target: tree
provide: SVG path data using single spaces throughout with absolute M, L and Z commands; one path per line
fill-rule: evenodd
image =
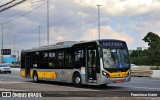
M 150 32 L 142 39 L 146 42 L 147 42 L 149 47 L 147 51 L 148 51 L 148 57 L 151 65 L 160 65 L 160 37 L 156 34 L 152 32 Z
M 158 35 L 152 32 L 150 32 L 142 39 L 146 42 L 147 42 L 150 47 L 155 47 L 158 42 L 159 42 L 160 38 Z

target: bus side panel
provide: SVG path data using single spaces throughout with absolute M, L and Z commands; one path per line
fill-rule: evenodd
M 72 83 L 72 77 L 73 69 L 33 69 L 29 72 L 31 73 L 31 77 L 33 77 L 33 71 L 35 71 L 39 74 L 38 75 L 39 80 L 42 80 L 40 79 L 45 80 L 51 80 L 61 82 L 65 82 Z
M 20 72 L 20 76 L 22 77 L 26 77 L 25 73 L 25 69 L 21 69 Z

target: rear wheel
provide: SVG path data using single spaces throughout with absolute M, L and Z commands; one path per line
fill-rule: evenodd
M 34 72 L 33 75 L 33 80 L 36 84 L 38 81 L 38 77 L 37 72 Z
M 81 77 L 79 73 L 75 73 L 77 74 L 74 74 L 73 79 L 73 84 L 77 87 L 81 87 L 82 83 Z

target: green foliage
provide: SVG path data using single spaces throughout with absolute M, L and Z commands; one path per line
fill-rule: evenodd
M 160 67 L 158 66 L 154 67 L 149 68 L 152 70 L 160 70 Z
M 137 52 L 137 50 L 133 50 L 131 54 L 130 55 L 131 59 L 131 63 L 134 63 L 140 65 L 152 65 L 159 66 L 160 64 L 160 37 L 156 34 L 152 32 L 149 32 L 143 39 L 144 41 L 148 43 L 149 48 L 147 50 L 143 50 L 142 52 L 142 50 L 138 50 Z
M 156 34 L 152 32 L 150 32 L 142 39 L 146 42 L 147 42 L 150 47 L 155 46 L 157 41 L 158 41 L 160 37 Z

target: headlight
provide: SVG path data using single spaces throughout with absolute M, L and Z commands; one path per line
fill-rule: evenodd
M 132 72 L 130 71 L 127 73 L 130 74 Z
M 102 71 L 102 75 L 106 77 L 109 77 L 109 74 L 104 71 Z
M 125 76 L 129 76 L 131 74 L 131 70 L 129 70 L 127 75 Z
M 102 71 L 102 73 L 105 77 L 106 76 L 106 72 Z

